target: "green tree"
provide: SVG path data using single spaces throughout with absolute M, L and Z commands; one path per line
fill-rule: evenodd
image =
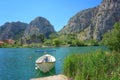
M 40 34 L 36 37 L 39 38 L 43 43 L 45 39 L 45 36 L 42 34 Z
M 57 38 L 55 39 L 53 39 L 53 45 L 56 46 L 60 46 L 61 45 L 61 41 Z
M 102 41 L 102 45 L 103 44 L 107 46 L 111 49 L 113 50 L 120 51 L 120 22 L 115 24 L 113 30 L 112 28 L 111 32 L 106 33 L 103 37 Z
M 58 34 L 56 33 L 51 33 L 49 36 L 50 39 L 54 39 L 58 37 Z
M 48 39 L 46 40 L 45 40 L 44 44 L 47 46 L 52 46 L 52 40 Z

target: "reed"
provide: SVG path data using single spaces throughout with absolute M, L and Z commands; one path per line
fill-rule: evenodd
M 116 52 L 109 52 L 97 51 L 93 53 L 81 54 L 73 54 L 71 55 L 66 57 L 64 61 L 64 73 L 66 76 L 74 78 L 74 80 L 120 80 L 120 54 Z

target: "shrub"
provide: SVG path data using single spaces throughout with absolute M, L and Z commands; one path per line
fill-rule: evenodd
M 103 37 L 102 42 L 102 44 L 107 46 L 112 50 L 119 51 L 120 53 L 120 21 L 118 24 L 117 22 L 114 26 L 114 27 L 111 32 L 106 33 Z

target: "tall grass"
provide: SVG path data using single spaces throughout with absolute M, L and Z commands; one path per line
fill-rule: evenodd
M 112 53 L 108 52 L 98 51 L 97 52 L 85 54 L 74 54 L 66 57 L 64 63 L 64 73 L 66 76 L 71 77 L 76 80 L 120 80 L 120 54 L 116 52 L 110 52 Z

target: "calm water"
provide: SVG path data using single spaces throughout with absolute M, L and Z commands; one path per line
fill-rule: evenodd
M 39 72 L 35 70 L 35 60 L 39 57 L 43 55 L 43 53 L 36 53 L 35 50 L 39 50 L 40 48 L 4 48 L 0 48 L 0 80 L 29 80 L 30 78 L 39 77 L 37 76 L 41 76 L 43 75 L 39 73 Z M 53 49 L 57 51 L 50 53 L 48 53 L 56 57 L 55 70 L 55 74 L 59 74 L 62 73 L 62 69 L 63 63 L 64 58 L 68 55 L 76 53 L 84 53 L 96 51 L 96 50 L 101 49 L 106 50 L 106 48 L 105 47 L 97 46 L 93 46 L 89 47 L 68 47 L 64 48 L 66 47 L 56 48 L 41 48 L 42 49 Z

